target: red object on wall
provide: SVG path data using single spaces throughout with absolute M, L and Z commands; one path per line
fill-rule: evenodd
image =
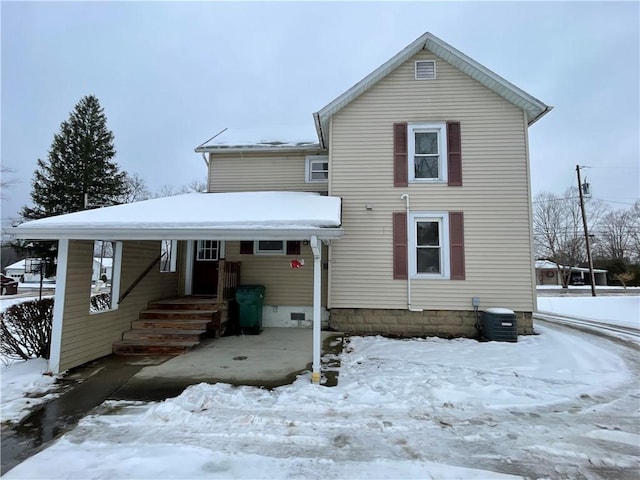
M 304 265 L 304 261 L 300 261 L 295 259 L 290 262 L 291 266 L 291 268 L 296 269 L 300 268 Z

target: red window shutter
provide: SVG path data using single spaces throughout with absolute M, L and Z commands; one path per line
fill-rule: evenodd
M 254 250 L 254 242 L 252 241 L 241 241 L 240 244 L 240 254 L 253 254 Z
M 286 244 L 286 254 L 289 255 L 300 255 L 300 241 L 287 241 Z
M 447 138 L 448 186 L 462 186 L 462 169 L 461 146 L 461 131 L 459 122 L 447 122 Z
M 393 279 L 408 279 L 408 262 L 407 258 L 408 250 L 407 241 L 407 216 L 405 212 L 393 212 Z
M 451 280 L 465 280 L 465 267 L 464 244 L 464 223 L 463 212 L 449 212 L 449 230 L 450 252 L 450 276 Z
M 394 123 L 393 128 L 394 169 L 394 187 L 406 187 L 408 184 L 408 148 L 407 127 L 407 123 Z

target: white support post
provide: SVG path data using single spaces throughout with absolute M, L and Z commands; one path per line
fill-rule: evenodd
M 63 239 L 58 241 L 58 251 L 56 277 L 52 328 L 50 350 L 48 365 L 49 372 L 56 374 L 60 373 L 61 348 L 63 324 L 65 298 L 66 296 L 66 285 L 69 247 L 69 239 Z
M 313 304 L 313 352 L 312 375 L 312 383 L 319 384 L 321 377 L 321 365 L 320 361 L 321 353 L 321 273 L 322 266 L 321 261 L 321 246 L 317 236 L 310 237 L 310 245 L 312 249 L 314 258 Z

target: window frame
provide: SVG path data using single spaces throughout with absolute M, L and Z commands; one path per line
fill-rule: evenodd
M 305 158 L 305 183 L 311 183 L 328 184 L 329 170 L 329 155 L 307 155 Z M 327 175 L 327 179 L 312 179 L 312 174 L 314 171 L 312 167 L 313 163 L 327 163 L 327 170 L 326 168 Z
M 409 274 L 412 279 L 433 279 L 446 280 L 450 279 L 450 259 L 449 216 L 449 212 L 415 212 L 409 214 L 408 251 L 409 249 Z M 417 222 L 430 222 L 435 221 L 439 223 L 440 255 L 441 273 L 435 273 L 417 272 Z
M 409 123 L 407 126 L 407 133 L 408 137 L 407 141 L 408 161 L 408 179 L 409 183 L 448 183 L 448 172 L 447 166 L 448 162 L 447 139 L 447 125 L 444 121 L 443 123 Z M 415 133 L 433 132 L 437 133 L 438 145 L 438 178 L 421 178 L 415 176 Z
M 197 240 L 196 247 L 195 258 L 196 256 L 196 261 L 209 262 L 207 261 L 215 262 L 219 261 L 220 257 L 221 243 L 217 240 Z M 208 251 L 212 251 L 214 249 L 211 247 L 206 247 L 204 242 L 216 242 L 216 258 L 200 258 L 200 252 Z M 202 249 L 201 245 L 202 243 Z
M 110 308 L 96 311 L 91 311 L 91 307 L 89 307 L 89 315 L 97 315 L 118 310 L 119 306 L 119 298 L 121 279 L 121 273 L 123 250 L 123 241 L 108 241 L 112 243 L 113 253 L 110 298 Z M 93 264 L 93 254 L 91 260 Z
M 254 255 L 275 256 L 282 256 L 286 255 L 286 241 L 282 240 L 254 240 Z M 258 247 L 261 241 L 279 242 L 282 244 L 282 248 L 279 250 L 262 250 Z
M 162 252 L 162 243 L 167 242 L 169 246 L 168 250 L 169 254 L 168 262 L 161 259 L 159 268 L 161 273 L 175 273 L 177 270 L 177 256 L 178 240 L 161 240 L 161 254 Z M 166 268 L 163 271 L 163 266 Z

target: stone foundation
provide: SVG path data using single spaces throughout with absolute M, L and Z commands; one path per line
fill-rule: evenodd
M 350 309 L 334 308 L 330 310 L 329 327 L 333 330 L 352 334 L 369 335 L 380 335 L 406 337 L 436 336 L 445 338 L 466 337 L 470 338 L 477 337 L 477 331 L 475 327 L 476 319 L 474 311 L 436 310 L 425 310 L 421 312 L 417 312 L 406 310 L 384 309 Z M 533 333 L 532 312 L 515 312 L 516 314 L 519 335 Z

